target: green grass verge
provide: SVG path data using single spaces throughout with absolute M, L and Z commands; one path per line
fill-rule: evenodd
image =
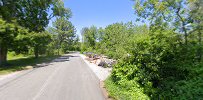
M 24 70 L 26 66 L 33 66 L 37 64 L 45 62 L 49 62 L 58 57 L 60 56 L 41 56 L 38 58 L 36 58 L 32 56 L 16 56 L 14 57 L 8 56 L 8 61 L 6 66 L 0 66 L 0 75 L 3 75 L 8 74 L 12 72 L 23 70 Z
M 147 95 L 143 93 L 143 89 L 137 85 L 137 87 L 130 87 L 132 86 L 128 84 L 132 84 L 132 82 L 130 82 L 122 84 L 117 84 L 112 81 L 111 77 L 110 77 L 104 82 L 105 84 L 105 86 L 109 94 L 110 98 L 112 98 L 116 100 L 148 100 L 150 99 Z

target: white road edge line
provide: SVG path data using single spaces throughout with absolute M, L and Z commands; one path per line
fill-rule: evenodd
M 59 69 L 60 67 L 56 69 L 49 77 L 45 82 L 38 93 L 37 92 L 36 96 L 33 96 L 35 97 L 31 100 L 35 100 L 41 95 L 48 84 L 49 82 Z

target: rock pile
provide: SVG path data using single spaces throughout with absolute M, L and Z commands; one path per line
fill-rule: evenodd
M 116 60 L 110 59 L 106 56 L 102 55 L 98 55 L 91 52 L 85 52 L 82 54 L 85 54 L 87 58 L 84 58 L 87 60 L 91 63 L 93 63 L 99 66 L 106 67 L 104 68 L 108 67 L 112 67 L 116 62 Z

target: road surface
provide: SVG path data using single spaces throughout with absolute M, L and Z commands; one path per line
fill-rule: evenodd
M 77 53 L 73 53 L 73 54 L 66 55 L 55 60 L 52 63 L 42 64 L 41 67 L 30 70 L 24 71 L 10 78 L 6 79 L 0 81 L 0 100 L 105 100 L 105 98 L 100 88 L 98 79 L 91 70 Z

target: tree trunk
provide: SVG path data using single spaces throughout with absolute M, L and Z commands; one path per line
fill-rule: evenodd
M 0 47 L 0 65 L 2 65 L 6 64 L 7 60 L 7 52 L 8 50 L 6 46 L 4 46 L 0 45 L 3 47 Z
M 184 33 L 185 42 L 186 46 L 188 44 L 188 40 L 187 39 L 188 35 L 186 27 L 186 22 L 180 14 L 179 11 L 180 13 L 180 7 L 179 7 L 176 12 L 177 16 L 179 17 L 182 24 L 182 28 Z
M 60 50 L 58 47 L 58 56 L 60 52 L 59 50 Z
M 59 41 L 58 46 L 57 50 L 58 48 L 58 55 L 60 55 L 61 43 L 61 41 Z
M 188 39 L 188 34 L 185 26 L 185 22 L 183 20 L 182 23 L 182 28 L 184 33 L 185 41 L 186 46 L 188 44 L 188 40 L 187 37 Z
M 38 46 L 35 46 L 34 49 L 35 58 L 38 58 L 39 54 L 39 50 Z
M 184 31 L 185 37 L 185 42 L 186 46 L 188 43 L 187 36 L 188 36 L 186 32 L 187 31 Z
M 199 29 L 198 35 L 199 39 L 198 38 L 199 46 L 197 54 L 198 52 L 198 61 L 201 62 L 202 58 L 202 46 L 201 48 L 202 44 L 201 41 L 202 43 L 202 36 L 201 38 L 202 35 Z

